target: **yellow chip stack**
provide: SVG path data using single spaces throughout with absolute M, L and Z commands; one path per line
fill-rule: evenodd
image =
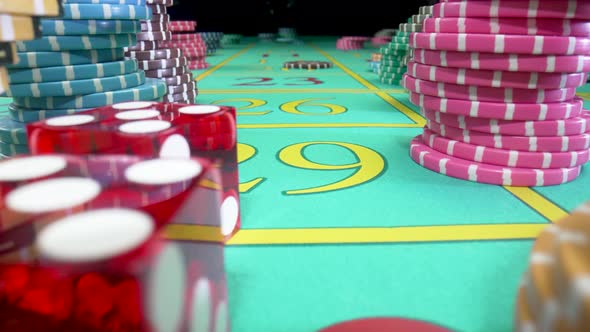
M 56 17 L 61 15 L 62 11 L 62 7 L 61 0 L 0 0 L 0 65 L 10 64 L 18 62 L 14 42 L 35 39 L 41 37 L 40 17 Z M 0 66 L 0 94 L 4 93 L 8 86 L 8 82 L 6 69 L 2 66 Z
M 576 210 L 568 217 L 546 228 L 535 241 L 530 258 L 529 267 L 523 278 L 517 297 L 515 331 L 520 332 L 581 332 L 590 331 L 590 201 Z

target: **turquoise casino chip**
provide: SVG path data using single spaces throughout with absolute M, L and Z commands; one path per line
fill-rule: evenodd
M 147 20 L 151 19 L 152 14 L 150 9 L 146 6 L 126 5 L 102 4 L 63 4 L 63 14 L 61 18 L 75 20 L 93 19 L 112 20 Z
M 34 110 L 16 107 L 14 104 L 10 104 L 8 108 L 9 113 L 9 117 L 14 121 L 22 123 L 29 123 L 48 119 L 54 117 L 69 115 L 88 110 L 84 108 L 78 109 L 66 109 L 44 110 Z
M 117 4 L 128 5 L 145 6 L 147 1 L 143 0 L 63 0 L 63 4 Z
M 114 49 L 90 50 L 66 51 L 60 52 L 31 52 L 17 53 L 19 61 L 17 64 L 6 65 L 7 69 L 24 68 L 30 68 L 49 67 L 88 64 L 93 64 L 103 62 L 108 62 L 120 60 L 124 58 L 124 50 L 121 48 L 112 48 Z
M 72 80 L 78 80 L 108 77 L 138 72 L 138 65 L 136 59 L 128 59 L 128 60 L 90 64 L 38 68 L 16 69 L 9 69 L 8 74 L 9 84 L 36 83 L 41 83 Z
M 19 97 L 61 97 L 85 95 L 118 90 L 136 87 L 145 83 L 145 73 L 141 71 L 136 72 L 123 75 L 100 78 L 77 80 L 70 80 L 54 82 L 18 84 L 11 84 L 6 93 L 8 96 Z
M 131 34 L 141 32 L 141 22 L 137 20 L 63 20 L 43 19 L 41 22 L 41 28 L 44 36 L 93 35 L 116 34 Z
M 0 141 L 8 143 L 19 144 L 27 144 L 26 126 L 22 123 L 14 121 L 8 116 L 4 116 L 0 118 Z
M 16 42 L 18 52 L 61 51 L 83 50 L 102 49 L 106 49 L 121 48 L 134 45 L 137 43 L 136 34 L 112 34 L 110 35 L 78 36 L 45 36 L 39 39 L 28 41 L 22 41 Z
M 122 102 L 132 101 L 153 100 L 161 97 L 167 92 L 167 87 L 164 81 L 157 79 L 146 78 L 144 84 L 137 87 L 114 91 L 90 94 L 86 95 L 69 97 L 15 97 L 13 102 L 17 106 L 22 108 L 45 109 L 91 108 L 95 108 Z
M 5 156 L 13 156 L 23 154 L 29 154 L 30 152 L 28 146 L 29 145 L 23 145 L 7 143 L 7 142 L 0 141 L 0 153 Z

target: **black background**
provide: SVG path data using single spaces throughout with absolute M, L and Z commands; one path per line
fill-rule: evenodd
M 174 6 L 167 8 L 172 20 L 197 20 L 197 31 L 218 31 L 226 33 L 236 33 L 244 35 L 256 35 L 261 32 L 269 32 L 276 33 L 279 26 L 290 27 L 295 27 L 299 35 L 326 35 L 333 36 L 356 35 L 373 35 L 376 31 L 386 28 L 395 28 L 413 14 L 417 14 L 420 6 L 428 5 L 433 0 L 367 0 L 344 0 L 340 1 L 306 0 L 251 0 L 235 1 L 213 0 L 177 0 Z M 287 9 L 287 1 L 292 2 L 292 6 Z

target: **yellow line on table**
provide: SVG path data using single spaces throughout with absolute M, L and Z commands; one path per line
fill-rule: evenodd
M 364 94 L 394 93 L 404 93 L 404 90 L 396 89 L 385 90 L 379 91 L 375 91 L 363 89 L 218 89 L 220 90 L 212 89 L 202 89 L 204 90 L 199 90 L 199 94 L 242 94 L 255 93 L 266 94 L 275 93 L 279 94 L 294 93 L 341 93 Z
M 324 228 L 290 229 L 246 230 L 241 230 L 226 243 L 229 245 L 270 245 L 293 244 L 325 244 L 348 243 L 385 243 L 463 241 L 494 240 L 534 239 L 547 224 L 498 224 L 494 225 L 464 225 L 442 226 L 397 227 L 387 228 Z
M 228 63 L 246 52 L 250 49 L 256 44 L 254 43 L 248 45 L 243 49 L 228 58 L 207 70 L 199 75 L 194 79 L 197 81 L 199 81 L 205 78 Z
M 164 234 L 167 238 L 175 240 L 190 240 L 194 241 L 217 242 L 222 242 L 223 238 L 220 227 L 198 225 L 182 224 L 173 224 L 166 226 Z
M 318 47 L 311 44 L 309 45 L 321 54 L 346 73 L 358 82 L 370 90 L 379 91 L 379 88 L 375 86 L 366 80 L 356 73 L 349 69 L 330 55 Z
M 239 129 L 267 129 L 290 128 L 352 128 L 356 127 L 389 128 L 422 128 L 422 125 L 414 124 L 386 123 L 283 123 L 281 124 L 238 124 L 237 127 Z
M 505 189 L 529 206 L 531 208 L 551 222 L 555 222 L 567 216 L 569 214 L 548 199 L 532 189 L 527 187 L 518 187 L 504 186 Z
M 426 120 L 419 114 L 415 112 L 403 104 L 393 97 L 383 92 L 378 92 L 377 95 L 404 114 L 413 121 L 420 127 L 426 126 Z
M 351 70 L 338 61 L 333 57 L 318 47 L 314 45 L 309 45 L 313 48 L 354 79 L 358 82 L 372 91 L 376 91 L 378 96 L 408 117 L 417 124 L 424 126 L 426 122 L 420 115 L 401 103 L 390 96 L 386 93 L 380 92 L 379 88 L 369 82 L 356 73 Z
M 424 226 L 406 227 L 391 227 L 325 228 L 271 229 L 240 230 L 226 244 L 231 245 L 277 245 L 300 244 L 334 244 L 343 243 L 352 244 L 375 243 L 412 243 L 499 240 L 535 239 L 541 230 L 546 227 L 548 223 L 528 223 L 526 224 L 497 224 L 463 225 Z M 186 241 L 223 242 L 219 227 L 196 225 L 185 225 L 173 224 L 166 227 L 165 234 L 168 239 Z

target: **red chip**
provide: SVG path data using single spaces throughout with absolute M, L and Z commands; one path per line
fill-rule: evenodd
M 421 321 L 404 318 L 398 318 L 382 317 L 380 318 L 368 318 L 353 320 L 335 324 L 320 330 L 319 332 L 411 332 L 452 332 L 451 330 L 429 323 Z

